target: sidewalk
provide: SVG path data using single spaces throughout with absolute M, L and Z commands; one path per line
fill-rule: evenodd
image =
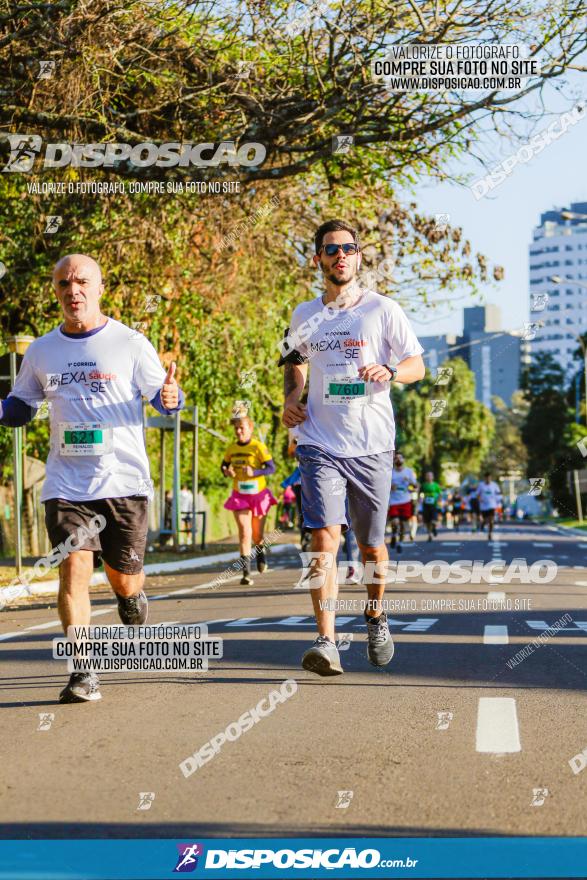
M 236 561 L 240 558 L 237 540 L 230 537 L 209 546 L 207 551 L 201 552 L 196 556 L 187 557 L 183 554 L 174 553 L 174 558 L 169 561 L 160 560 L 143 565 L 146 575 L 162 575 L 195 570 L 209 566 Z M 58 578 L 31 580 L 28 585 L 18 585 L 13 568 L 4 561 L 0 566 L 0 609 L 24 605 L 33 598 L 57 596 L 59 582 Z M 280 544 L 268 544 L 269 555 L 291 551 L 292 546 L 296 547 L 299 536 L 296 532 L 279 533 Z M 90 585 L 96 587 L 109 584 L 104 571 L 97 571 L 91 576 Z M 29 566 L 24 573 L 31 572 L 33 568 Z M 19 595 L 15 595 L 17 589 L 23 589 Z M 234 549 L 224 550 L 231 545 Z M 223 552 L 217 552 L 220 546 Z M 157 556 L 165 556 L 162 552 Z M 272 535 L 270 530 L 267 535 Z

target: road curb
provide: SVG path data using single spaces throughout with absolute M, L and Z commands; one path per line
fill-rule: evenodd
M 568 527 L 563 525 L 559 525 L 549 524 L 548 527 L 553 529 L 557 531 L 562 534 L 569 534 L 576 535 L 582 537 L 587 541 L 587 530 L 583 529 L 579 529 L 574 527 Z
M 239 551 L 230 551 L 209 556 L 177 560 L 171 562 L 155 563 L 145 565 L 144 570 L 147 575 L 165 574 L 185 571 L 204 567 L 208 565 L 240 559 Z M 32 584 L 23 589 L 22 595 L 10 597 L 10 592 L 6 598 L 5 594 L 9 590 L 15 590 L 11 585 L 0 589 L 0 611 L 3 607 L 7 607 L 10 601 L 15 602 L 22 598 L 31 598 L 58 595 L 59 579 Z M 278 554 L 298 549 L 297 544 L 279 544 L 270 547 L 270 554 Z M 95 573 L 90 580 L 90 586 L 96 586 L 108 584 L 105 573 Z

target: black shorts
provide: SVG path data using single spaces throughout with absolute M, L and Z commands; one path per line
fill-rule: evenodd
M 95 561 L 101 556 L 109 566 L 117 571 L 128 574 L 136 574 L 142 570 L 146 545 L 148 525 L 148 500 L 146 496 L 137 495 L 128 497 L 110 498 L 91 501 L 70 501 L 59 498 L 48 499 L 45 503 L 45 522 L 50 541 L 53 548 L 64 542 L 80 528 L 79 537 L 72 549 L 93 550 Z M 106 519 L 104 527 L 96 533 L 97 515 Z
M 495 516 L 495 509 L 487 509 L 489 510 L 482 511 L 481 514 L 484 521 L 487 521 L 494 518 Z
M 422 506 L 422 515 L 424 523 L 428 523 L 435 522 L 437 518 L 437 514 L 438 510 L 435 504 L 428 504 L 424 503 Z

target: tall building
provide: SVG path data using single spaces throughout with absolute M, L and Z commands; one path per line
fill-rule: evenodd
M 550 210 L 541 214 L 540 223 L 534 230 L 529 252 L 530 282 L 530 306 L 531 322 L 543 325 L 535 328 L 535 337 L 530 343 L 532 352 L 550 352 L 569 375 L 579 367 L 574 355 L 579 346 L 577 337 L 587 331 L 587 202 L 571 203 L 570 209 Z
M 492 409 L 492 397 L 497 396 L 509 405 L 513 393 L 520 388 L 521 365 L 528 357 L 526 344 L 519 335 L 502 330 L 500 309 L 494 305 L 465 308 L 463 334 L 459 336 L 443 336 L 419 337 L 425 350 L 424 359 L 431 372 L 435 373 L 439 365 L 450 358 L 459 357 L 464 360 L 475 375 L 476 399 Z

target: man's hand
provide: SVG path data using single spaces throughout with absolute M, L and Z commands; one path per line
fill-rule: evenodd
M 250 477 L 254 476 L 254 469 L 250 466 L 247 465 L 242 468 L 245 477 Z
M 229 476 L 233 478 L 236 477 L 236 473 L 231 463 L 228 466 L 223 468 L 223 472 L 225 476 Z
M 359 376 L 366 381 L 371 381 L 386 382 L 390 380 L 390 373 L 386 366 L 372 363 L 364 366 L 358 369 Z
M 283 425 L 289 428 L 294 427 L 304 422 L 307 416 L 306 405 L 300 403 L 296 401 L 290 401 L 286 400 L 282 417 Z
M 176 367 L 176 363 L 172 362 L 169 368 L 161 390 L 161 401 L 165 409 L 172 410 L 178 407 L 179 401 L 179 388 L 175 377 Z

